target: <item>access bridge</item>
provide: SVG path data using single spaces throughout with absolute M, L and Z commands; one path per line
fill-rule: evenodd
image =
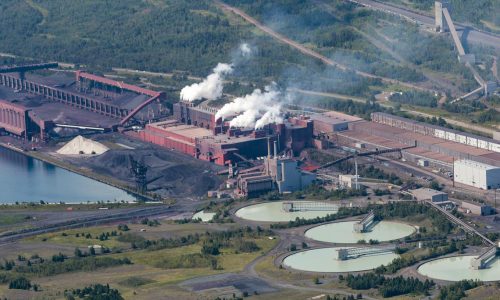
M 375 215 L 373 211 L 372 210 L 369 214 L 364 217 L 361 221 L 357 222 L 352 226 L 355 228 L 353 228 L 355 232 L 360 233 L 365 232 L 374 224 L 375 220 Z
M 339 207 L 338 205 L 328 203 L 318 202 L 294 201 L 296 202 L 290 201 L 288 202 L 284 202 L 282 205 L 282 209 L 286 212 L 309 211 L 338 211 Z
M 342 260 L 355 259 L 364 256 L 375 255 L 379 254 L 392 253 L 396 247 L 393 245 L 383 247 L 366 247 L 348 248 L 344 248 L 336 249 L 333 257 L 337 260 Z
M 471 268 L 478 270 L 486 268 L 491 261 L 496 257 L 498 250 L 496 244 L 488 238 L 482 234 L 474 228 L 464 222 L 437 204 L 430 201 L 426 201 L 426 203 L 437 209 L 439 211 L 444 214 L 446 218 L 457 225 L 463 229 L 468 233 L 474 234 L 480 237 L 484 243 L 491 247 L 488 247 L 482 254 L 477 257 L 473 258 L 471 262 Z

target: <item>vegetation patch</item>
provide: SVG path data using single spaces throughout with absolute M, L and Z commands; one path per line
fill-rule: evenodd
M 217 260 L 214 256 L 197 253 L 191 254 L 186 254 L 179 257 L 170 257 L 162 260 L 154 266 L 165 269 L 170 269 L 193 268 L 205 268 L 209 267 L 213 269 L 217 269 Z
M 119 284 L 124 286 L 131 287 L 137 287 L 155 282 L 155 281 L 148 278 L 141 277 L 137 276 L 133 276 L 119 282 Z
M 438 297 L 439 300 L 447 300 L 449 299 L 458 300 L 466 297 L 465 291 L 475 288 L 482 285 L 483 283 L 479 281 L 467 280 L 463 280 L 458 282 L 442 288 L 441 287 Z
M 410 293 L 415 294 L 423 294 L 427 295 L 429 291 L 435 284 L 433 281 L 425 280 L 424 282 L 413 277 L 407 278 L 400 276 L 392 278 L 387 278 L 381 275 L 373 273 L 366 273 L 364 274 L 355 276 L 351 275 L 347 275 L 346 282 L 348 287 L 358 290 L 365 290 L 375 288 L 377 288 L 380 294 L 384 297 L 391 297 Z
M 83 299 L 108 300 L 123 300 L 123 298 L 118 290 L 110 288 L 109 284 L 104 285 L 100 284 L 90 286 L 80 289 L 76 289 L 69 291 L 65 291 L 65 296 L 67 300 Z
M 61 261 L 42 261 L 36 264 L 32 263 L 24 265 L 15 266 L 12 270 L 16 273 L 31 274 L 42 277 L 45 276 L 50 276 L 65 273 L 79 271 L 89 272 L 104 268 L 122 265 L 133 264 L 128 258 L 118 259 L 110 257 L 95 257 L 91 256 L 89 257 L 77 257 L 68 259 Z

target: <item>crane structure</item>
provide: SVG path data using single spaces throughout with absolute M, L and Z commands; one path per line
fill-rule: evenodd
M 130 165 L 130 169 L 132 174 L 135 178 L 136 188 L 137 192 L 141 194 L 145 194 L 147 191 L 147 183 L 148 185 L 147 176 L 148 166 L 144 163 L 144 158 L 141 158 L 141 161 L 139 161 L 135 160 L 133 156 L 129 154 Z

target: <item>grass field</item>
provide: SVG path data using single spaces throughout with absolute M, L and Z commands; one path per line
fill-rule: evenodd
M 10 299 L 63 299 L 62 292 L 66 289 L 81 288 L 88 285 L 98 283 L 104 284 L 108 283 L 114 288 L 119 289 L 125 299 L 163 299 L 168 296 L 174 299 L 198 299 L 199 295 L 194 294 L 178 287 L 177 284 L 187 279 L 199 276 L 242 271 L 247 264 L 276 245 L 277 240 L 269 240 L 266 236 L 257 238 L 243 238 L 249 241 L 253 241 L 259 246 L 260 250 L 252 253 L 239 253 L 231 248 L 221 248 L 221 254 L 217 256 L 218 264 L 218 269 L 214 270 L 208 267 L 198 268 L 190 268 L 168 269 L 157 267 L 162 261 L 179 259 L 182 255 L 200 253 L 202 242 L 192 245 L 182 247 L 152 251 L 148 250 L 136 250 L 107 255 L 114 258 L 129 258 L 134 264 L 102 269 L 91 273 L 83 272 L 74 272 L 46 277 L 37 277 L 30 276 L 33 282 L 38 284 L 42 287 L 42 291 L 37 293 L 17 290 L 9 290 L 6 285 L 0 285 L 0 296 Z M 117 241 L 115 236 L 106 241 L 76 237 L 76 233 L 89 233 L 94 236 L 104 232 L 110 232 L 116 230 L 116 226 L 100 226 L 98 227 L 64 231 L 65 235 L 61 232 L 46 234 L 24 240 L 22 244 L 44 245 L 48 246 L 61 245 L 76 247 L 97 244 L 109 247 L 119 246 L 130 248 L 128 244 Z M 229 224 L 225 227 L 218 224 L 163 224 L 157 227 L 150 227 L 139 224 L 129 224 L 130 232 L 143 235 L 147 233 L 155 236 L 166 235 L 172 235 L 184 236 L 190 233 L 198 233 L 226 228 L 235 224 Z M 147 232 L 140 232 L 140 228 L 146 228 Z
M 31 218 L 27 215 L 17 214 L 11 214 L 7 215 L 3 214 L 5 215 L 0 215 L 0 226 L 11 225 L 25 222 Z

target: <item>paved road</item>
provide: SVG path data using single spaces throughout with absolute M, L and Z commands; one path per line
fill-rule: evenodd
M 328 294 L 338 294 L 348 296 L 354 294 L 344 290 L 329 288 L 320 288 L 297 285 L 275 278 L 263 274 L 259 274 L 255 269 L 255 266 L 268 256 L 278 255 L 288 251 L 287 248 L 291 243 L 295 243 L 299 246 L 304 239 L 303 234 L 303 228 L 295 228 L 291 230 L 285 230 L 280 232 L 280 241 L 276 246 L 267 253 L 260 256 L 245 266 L 242 274 L 255 277 L 265 281 L 272 286 L 283 289 L 289 289 L 301 291 L 307 291 Z M 363 299 L 375 300 L 376 299 L 363 294 Z M 295 233 L 299 229 L 300 234 Z
M 5 232 L 0 234 L 0 245 L 7 244 L 27 237 L 45 233 L 52 232 L 64 229 L 68 229 L 99 225 L 131 220 L 154 216 L 165 215 L 173 215 L 185 211 L 179 204 L 176 208 L 165 205 L 158 205 L 160 206 L 145 207 L 143 206 L 132 208 L 109 210 L 105 214 L 101 213 L 86 215 L 76 219 L 71 220 L 65 219 L 52 223 L 32 228 L 18 230 L 10 232 Z
M 374 9 L 394 14 L 430 27 L 434 27 L 435 21 L 433 17 L 407 9 L 373 0 L 345 0 Z M 475 29 L 476 28 L 467 27 L 469 30 L 467 37 L 467 41 L 476 44 L 480 44 L 494 47 L 500 50 L 500 36 Z M 462 31 L 465 29 L 465 25 L 454 22 L 457 30 Z M 453 14 L 450 15 L 453 19 Z

